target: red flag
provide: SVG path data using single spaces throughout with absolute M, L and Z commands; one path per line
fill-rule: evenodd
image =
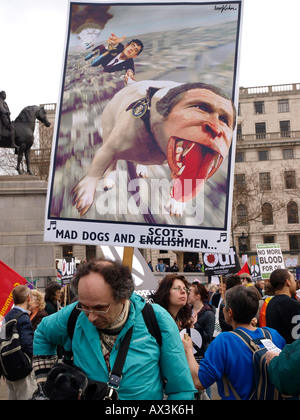
M 2 318 L 9 312 L 13 304 L 12 293 L 13 288 L 20 285 L 26 285 L 28 281 L 0 260 L 0 323 Z
M 240 275 L 244 273 L 249 273 L 247 274 L 251 275 L 248 265 L 248 264 L 246 261 L 245 263 L 241 269 L 237 274 Z

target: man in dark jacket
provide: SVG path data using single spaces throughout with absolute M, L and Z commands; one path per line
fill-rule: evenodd
M 15 318 L 22 312 L 25 314 L 18 319 L 17 326 L 19 334 L 22 351 L 32 358 L 33 354 L 33 341 L 34 335 L 32 325 L 28 314 L 30 299 L 31 301 L 31 291 L 27 286 L 21 285 L 13 288 L 12 294 L 14 305 L 13 309 L 5 316 L 5 323 Z M 36 387 L 36 382 L 33 370 L 29 375 L 22 379 L 14 381 L 6 380 L 8 391 L 8 400 L 26 400 L 30 399 Z
M 110 73 L 125 70 L 125 83 L 127 84 L 135 81 L 134 74 L 135 74 L 134 59 L 143 51 L 143 43 L 137 39 L 132 39 L 129 43 L 124 46 L 122 42 L 125 38 L 125 36 L 118 38 L 115 34 L 111 34 L 108 40 L 108 48 L 101 44 L 93 49 L 91 53 L 85 58 L 87 60 L 99 53 L 100 55 L 92 61 L 92 66 L 95 67 L 101 65 L 104 72 Z
M 266 326 L 278 331 L 286 341 L 289 345 L 299 338 L 295 332 L 299 326 L 300 310 L 300 302 L 295 299 L 296 289 L 296 284 L 294 276 L 292 273 L 285 269 L 276 269 L 271 274 L 270 279 L 270 283 L 275 292 L 275 295 L 268 304 L 266 311 Z

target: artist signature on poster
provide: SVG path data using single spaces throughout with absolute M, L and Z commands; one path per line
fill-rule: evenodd
M 217 10 L 221 12 L 222 13 L 228 11 L 235 11 L 237 10 L 236 7 L 235 7 L 231 5 L 215 5 L 214 8 L 214 10 Z

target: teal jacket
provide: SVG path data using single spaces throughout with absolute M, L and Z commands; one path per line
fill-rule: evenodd
M 129 317 L 124 327 L 120 333 L 110 355 L 110 362 L 113 367 L 121 341 L 129 328 L 134 325 L 132 338 L 124 366 L 121 384 L 118 391 L 120 400 L 163 400 L 163 393 L 167 394 L 169 400 L 194 400 L 195 389 L 177 326 L 170 314 L 159 305 L 153 305 L 157 320 L 161 330 L 162 338 L 162 347 L 158 345 L 155 339 L 149 332 L 141 312 L 145 304 L 145 300 L 133 292 L 130 299 L 131 303 Z M 74 363 L 83 370 L 89 379 L 108 382 L 109 374 L 102 352 L 99 334 L 95 326 L 90 322 L 85 314 L 81 313 L 77 320 L 72 343 L 72 348 L 74 356 Z M 70 347 L 70 340 L 67 331 L 67 323 L 71 312 L 76 303 L 67 306 L 58 312 L 43 319 L 35 332 L 34 345 L 34 355 L 56 355 L 56 345 L 62 345 L 66 348 Z M 165 381 L 165 389 L 162 387 Z
M 291 344 L 287 344 L 283 349 L 279 355 L 271 360 L 268 367 L 268 372 L 270 376 L 272 382 L 274 386 L 278 389 L 281 394 L 289 396 L 300 396 L 300 365 L 299 361 L 300 357 L 300 339 L 298 338 Z

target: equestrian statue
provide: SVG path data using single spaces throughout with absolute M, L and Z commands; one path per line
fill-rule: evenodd
M 19 174 L 23 174 L 20 167 L 23 158 L 23 154 L 25 154 L 26 165 L 28 174 L 32 175 L 30 167 L 30 150 L 33 144 L 34 140 L 35 121 L 36 119 L 43 123 L 47 127 L 51 126 L 47 118 L 47 113 L 43 106 L 29 106 L 23 109 L 15 121 L 12 122 L 10 118 L 10 110 L 5 100 L 6 98 L 6 92 L 1 90 L 0 95 L 0 147 L 5 148 L 15 148 L 15 151 L 18 156 L 17 164 L 16 168 Z

